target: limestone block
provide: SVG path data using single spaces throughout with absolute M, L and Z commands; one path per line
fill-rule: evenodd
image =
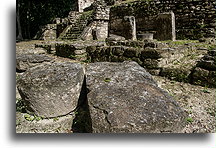
M 83 82 L 84 76 L 84 70 L 81 64 L 68 62 L 66 63 L 60 63 L 42 64 L 38 66 L 32 68 L 25 72 L 17 82 L 17 87 L 20 94 L 22 98 L 25 102 L 27 107 L 28 112 L 32 112 L 38 116 L 47 117 L 56 117 L 65 115 L 73 111 L 77 106 L 80 93 Z
M 91 118 L 92 128 L 92 133 L 161 133 L 165 132 L 174 133 L 182 132 L 182 128 L 184 127 L 185 119 L 184 112 L 175 101 L 166 92 L 159 88 L 152 78 L 151 75 L 135 62 L 112 63 L 106 62 L 99 62 L 97 63 L 92 63 L 87 66 L 86 73 L 86 80 L 87 88 L 90 92 L 87 94 L 88 100 L 88 104 Z
M 167 13 L 163 13 L 159 14 L 157 18 L 155 23 L 157 24 L 156 27 L 156 32 L 157 30 L 156 36 L 157 40 L 172 40 L 172 41 L 176 40 L 175 22 L 175 16 L 173 12 L 165 12 Z

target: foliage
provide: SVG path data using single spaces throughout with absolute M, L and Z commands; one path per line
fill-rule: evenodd
M 186 120 L 187 122 L 192 123 L 193 121 L 194 120 L 190 117 L 189 116 Z
M 52 22 L 53 19 L 57 17 L 66 17 L 68 14 L 72 9 L 72 8 L 76 8 L 75 5 L 76 5 L 75 0 L 18 0 L 17 3 L 17 12 L 19 9 L 19 15 L 20 15 L 19 19 L 20 19 L 23 37 L 26 39 L 30 39 L 33 38 L 36 33 L 39 29 L 39 27 L 47 24 Z M 16 31 L 18 34 L 18 26 L 16 26 Z
M 26 109 L 24 101 L 20 98 L 16 98 L 16 111 L 19 112 L 26 113 L 26 110 L 25 107 Z

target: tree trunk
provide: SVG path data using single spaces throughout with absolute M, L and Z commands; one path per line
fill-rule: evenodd
M 17 2 L 17 8 L 16 17 L 18 29 L 18 33 L 17 40 L 23 40 L 22 31 L 20 20 L 19 7 L 20 7 L 19 0 Z

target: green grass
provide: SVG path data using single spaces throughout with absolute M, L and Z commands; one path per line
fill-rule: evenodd
M 192 123 L 193 121 L 194 120 L 190 117 L 186 118 L 186 120 L 188 123 Z
M 104 82 L 110 82 L 112 80 L 110 78 L 106 78 L 105 77 Z
M 206 93 L 210 93 L 212 92 L 208 90 L 207 87 L 207 85 L 205 88 L 201 90 L 202 92 Z

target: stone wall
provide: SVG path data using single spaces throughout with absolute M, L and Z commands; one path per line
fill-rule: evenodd
M 108 36 L 108 28 L 109 18 L 110 8 L 108 7 L 104 4 L 99 2 L 96 2 L 94 3 L 95 7 L 93 11 L 93 21 L 86 27 L 82 33 L 81 38 L 81 39 L 86 40 L 105 40 Z
M 121 22 L 124 18 L 124 16 L 131 16 L 131 15 L 135 16 L 137 27 L 137 33 L 144 32 L 151 32 L 155 33 L 157 26 L 155 19 L 159 13 L 161 13 L 173 11 L 175 15 L 176 21 L 176 31 L 177 39 L 197 39 L 203 37 L 215 37 L 215 0 L 192 0 L 188 1 L 184 0 L 153 0 L 149 1 L 137 1 L 129 3 L 125 3 L 120 5 L 115 5 L 111 8 L 110 17 L 110 26 L 111 32 L 118 32 L 117 28 L 121 29 Z
M 191 74 L 192 79 L 192 83 L 200 85 L 205 86 L 215 87 L 216 83 L 215 84 L 216 80 L 215 78 L 216 76 L 216 60 L 215 58 L 216 54 L 216 50 L 214 49 L 215 50 L 211 49 L 213 50 L 209 50 L 207 54 L 199 61 L 194 69 Z

